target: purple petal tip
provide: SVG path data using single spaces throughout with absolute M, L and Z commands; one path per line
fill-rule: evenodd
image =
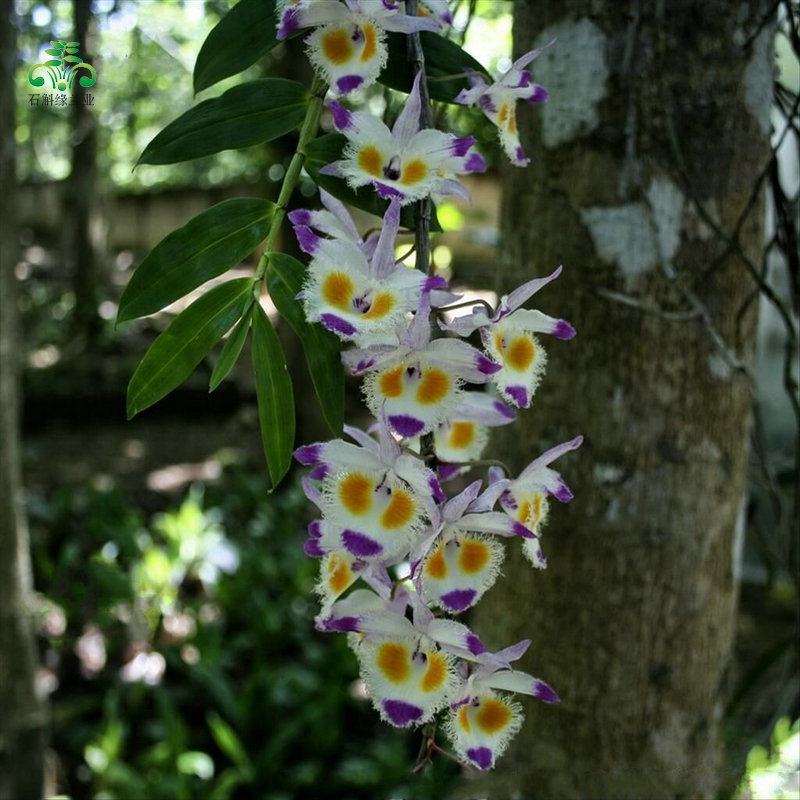
M 467 649 L 474 655 L 479 655 L 482 653 L 486 652 L 486 648 L 480 639 L 475 634 L 469 633 L 466 638 Z
M 503 403 L 499 401 L 494 401 L 493 405 L 495 409 L 507 419 L 512 419 L 516 418 L 516 412 L 511 408 Z
M 559 502 L 565 503 L 569 502 L 575 497 L 571 491 L 567 486 L 562 484 L 553 494 Z
M 476 138 L 472 136 L 466 137 L 455 137 L 451 143 L 451 149 L 452 155 L 460 158 L 465 156 L 469 150 L 476 142 Z
M 418 435 L 425 427 L 425 423 L 422 421 L 407 415 L 389 415 L 388 420 L 390 424 L 398 434 L 404 437 L 412 437 Z
M 294 457 L 300 464 L 305 465 L 317 464 L 320 459 L 320 445 L 315 444 L 313 445 L 301 446 L 294 451 Z
M 306 541 L 303 546 L 303 550 L 306 555 L 313 558 L 319 558 L 325 555 L 325 553 L 320 546 L 316 538 L 313 538 Z
M 546 102 L 549 97 L 548 91 L 543 87 L 535 84 L 533 90 L 527 99 L 529 102 L 538 103 Z
M 560 698 L 555 691 L 546 684 L 542 682 L 539 683 L 534 691 L 534 696 L 546 703 L 560 703 Z
M 576 334 L 574 327 L 564 320 L 559 320 L 556 325 L 552 333 L 556 337 L 562 339 L 572 339 Z
M 440 503 L 445 502 L 447 498 L 438 481 L 435 477 L 431 477 L 428 481 L 429 487 L 435 500 Z
M 276 35 L 277 40 L 284 39 L 300 27 L 298 18 L 302 10 L 298 7 L 294 7 L 286 10 L 282 18 L 280 26 Z
M 311 212 L 306 209 L 297 209 L 292 211 L 287 215 L 290 222 L 294 225 L 309 225 L 311 220 Z
M 325 463 L 316 465 L 309 474 L 309 478 L 313 480 L 323 480 L 328 473 L 328 467 Z
M 381 704 L 385 712 L 391 723 L 398 727 L 404 727 L 420 719 L 423 715 L 423 709 L 409 703 L 402 701 L 384 699 Z
M 497 373 L 502 369 L 502 365 L 496 363 L 482 355 L 479 355 L 477 359 L 477 367 L 480 372 L 486 375 L 491 375 Z
M 358 623 L 359 621 L 357 617 L 342 617 L 340 618 L 330 618 L 322 622 L 320 627 L 323 631 L 330 632 L 354 632 L 358 630 Z
M 309 255 L 313 255 L 317 248 L 319 241 L 319 237 L 308 227 L 304 225 L 295 225 L 295 234 L 301 249 Z
M 445 464 L 440 464 L 437 471 L 440 481 L 447 481 L 456 475 L 463 467 Z
M 511 399 L 513 403 L 522 408 L 529 408 L 530 402 L 526 388 L 522 386 L 518 386 L 517 385 L 505 387 L 504 393 Z
M 457 613 L 466 609 L 472 604 L 477 594 L 476 590 L 470 589 L 463 589 L 459 590 L 453 590 L 440 596 L 440 603 L 450 612 Z
M 513 532 L 518 535 L 524 538 L 536 538 L 534 533 L 531 532 L 526 526 L 519 522 L 515 521 L 513 525 Z
M 364 78 L 358 75 L 349 75 L 338 79 L 336 83 L 337 88 L 342 94 L 346 94 L 358 88 L 364 82 Z
M 486 171 L 487 167 L 486 162 L 480 154 L 476 153 L 472 153 L 464 164 L 465 171 L 469 173 L 481 173 Z
M 326 313 L 320 315 L 320 321 L 325 327 L 333 332 L 347 336 L 351 336 L 357 332 L 356 327 L 347 321 L 335 315 Z
M 345 108 L 341 104 L 336 101 L 332 101 L 327 105 L 332 114 L 335 127 L 341 131 L 348 129 L 352 123 L 352 113 Z
M 437 289 L 447 289 L 447 281 L 441 276 L 434 275 L 426 279 L 424 286 L 423 291 L 428 292 Z
M 356 531 L 348 530 L 344 530 L 342 534 L 342 541 L 346 549 L 351 553 L 359 557 L 371 557 L 377 555 L 383 551 L 382 545 L 369 537 Z
M 487 770 L 491 768 L 493 764 L 493 753 L 488 747 L 478 747 L 476 748 L 469 748 L 466 752 L 467 757 L 478 767 L 483 770 Z
M 379 197 L 383 199 L 388 199 L 395 198 L 404 199 L 406 195 L 393 187 L 387 185 L 376 181 L 373 185 Z

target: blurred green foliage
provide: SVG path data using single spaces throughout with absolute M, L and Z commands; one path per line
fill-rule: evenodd
M 787 716 L 778 720 L 770 738 L 770 749 L 758 745 L 753 747 L 748 754 L 745 774 L 736 795 L 737 800 L 800 800 L 800 720 L 795 720 L 793 725 Z
M 162 128 L 197 102 L 217 96 L 234 85 L 266 75 L 298 77 L 297 64 L 305 64 L 302 38 L 278 47 L 253 67 L 192 96 L 192 71 L 195 58 L 206 35 L 232 4 L 234 0 L 184 0 L 166 3 L 138 3 L 133 0 L 95 0 L 93 7 L 96 30 L 91 54 L 83 42 L 81 51 L 97 69 L 98 81 L 92 88 L 99 135 L 97 154 L 100 190 L 151 191 L 179 186 L 212 187 L 238 181 L 271 185 L 280 181 L 291 154 L 278 144 L 225 151 L 203 159 L 171 165 L 133 167 L 144 148 Z M 27 72 L 53 40 L 72 35 L 72 3 L 68 0 L 17 0 L 18 25 L 17 120 L 18 176 L 24 181 L 62 180 L 70 174 L 72 138 L 69 106 L 31 105 L 31 95 L 39 92 L 27 83 Z M 508 69 L 511 40 L 510 5 L 480 0 L 467 29 L 466 47 L 496 74 L 499 65 Z M 448 125 L 461 135 L 474 134 L 491 166 L 502 159 L 495 126 L 474 109 L 450 107 Z M 375 112 L 394 102 L 391 92 L 375 85 L 365 100 Z M 456 19 L 462 27 L 469 17 L 465 1 Z
M 410 775 L 421 736 L 383 726 L 358 687 L 357 664 L 343 637 L 314 632 L 316 563 L 301 552 L 308 507 L 298 485 L 268 496 L 263 476 L 232 470 L 215 487 L 193 487 L 178 506 L 145 521 L 118 490 L 63 490 L 47 500 L 31 497 L 29 507 L 36 584 L 42 593 L 38 618 L 44 668 L 39 680 L 50 691 L 53 718 L 52 745 L 58 757 L 59 791 L 72 798 L 152 798 L 156 800 L 251 798 L 267 800 L 413 797 L 417 800 L 442 797 L 457 768 L 440 759 L 420 776 Z

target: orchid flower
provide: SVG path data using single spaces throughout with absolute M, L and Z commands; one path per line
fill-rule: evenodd
M 546 102 L 548 95 L 547 91 L 541 86 L 531 82 L 531 73 L 524 68 L 556 40 L 554 40 L 543 47 L 529 52 L 520 57 L 498 81 L 490 86 L 479 74 L 473 73 L 468 77 L 472 88 L 463 90 L 456 96 L 455 102 L 470 106 L 477 104 L 492 123 L 497 126 L 501 143 L 512 164 L 521 167 L 527 166 L 530 161 L 525 155 L 520 143 L 516 118 L 516 103 L 519 98 L 532 103 Z
M 522 706 L 504 694 L 498 694 L 495 690 L 531 695 L 547 703 L 559 703 L 558 695 L 544 682 L 526 673 L 511 669 L 509 662 L 522 656 L 530 644 L 530 640 L 524 640 L 496 654 L 487 654 L 484 660 L 456 690 L 445 725 L 445 729 L 458 754 L 481 770 L 490 769 L 522 725 L 523 719 Z
M 400 10 L 400 3 L 387 0 L 347 0 L 343 3 L 336 0 L 287 0 L 283 5 L 279 18 L 277 38 L 282 40 L 300 28 L 316 28 L 306 40 L 308 56 L 312 64 L 329 85 L 346 94 L 358 88 L 365 88 L 374 83 L 386 63 L 387 53 L 385 31 L 395 31 L 409 33 L 422 30 L 438 30 L 442 25 L 433 17 L 409 17 Z
M 490 487 L 480 495 L 481 480 L 474 482 L 441 506 L 440 524 L 429 528 L 411 549 L 412 573 L 421 596 L 449 613 L 459 613 L 475 605 L 496 580 L 504 556 L 503 547 L 490 534 L 508 537 L 534 538 L 534 534 L 523 524 L 504 513 L 491 510 L 504 486 Z
M 583 436 L 578 436 L 570 441 L 554 446 L 530 463 L 515 480 L 502 479 L 496 472 L 489 471 L 496 492 L 502 491 L 499 496 L 500 505 L 508 515 L 527 528 L 535 537 L 526 539 L 523 545 L 523 552 L 535 567 L 544 569 L 547 565 L 540 546 L 541 529 L 547 519 L 548 509 L 548 496 L 553 496 L 562 503 L 566 503 L 573 499 L 573 494 L 559 473 L 551 469 L 548 465 L 567 452 L 577 449 L 583 443 Z
M 376 417 L 385 416 L 388 423 L 401 437 L 414 437 L 432 431 L 438 424 L 448 418 L 463 398 L 462 382 L 485 383 L 500 367 L 465 342 L 454 339 L 430 340 L 430 298 L 423 293 L 419 308 L 408 328 L 399 332 L 400 346 L 377 346 L 363 349 L 355 348 L 342 353 L 342 360 L 354 374 L 366 373 L 363 389 L 368 407 Z
M 380 443 L 358 429 L 345 425 L 345 432 L 359 444 L 337 440 L 300 447 L 295 452 L 295 457 L 301 464 L 317 466 L 310 477 L 321 480 L 321 488 L 304 481 L 306 493 L 322 510 L 324 520 L 329 526 L 325 542 L 318 541 L 319 548 L 340 549 L 362 560 L 378 559 L 384 560 L 402 556 L 409 548 L 414 535 L 422 525 L 424 515 L 437 521 L 438 515 L 435 498 L 444 498 L 434 473 L 414 457 L 403 453 L 387 428 L 382 427 Z
M 487 651 L 482 642 L 463 624 L 450 620 L 435 618 L 416 593 L 404 586 L 389 600 L 367 590 L 357 590 L 333 605 L 327 617 L 318 619 L 318 627 L 324 630 L 349 630 L 359 634 L 350 640 L 358 658 L 363 679 L 376 709 L 387 722 L 398 727 L 422 724 L 447 703 L 457 682 L 455 659 L 460 658 L 474 661 Z M 405 608 L 410 605 L 413 611 L 413 622 L 405 617 Z
M 380 197 L 398 197 L 403 205 L 431 195 L 435 201 L 445 195 L 469 196 L 463 186 L 455 179 L 455 175 L 485 171 L 486 163 L 472 148 L 476 140 L 472 137 L 461 138 L 432 129 L 420 130 L 421 103 L 419 88 L 421 71 L 416 77 L 406 104 L 391 130 L 380 120 L 364 112 L 350 112 L 335 100 L 329 104 L 335 127 L 348 138 L 342 159 L 323 168 L 320 172 L 345 178 L 353 188 L 372 184 Z
M 343 240 L 356 245 L 361 249 L 368 260 L 372 258 L 380 236 L 377 231 L 362 239 L 352 217 L 343 203 L 321 187 L 319 193 L 323 208 L 317 210 L 297 209 L 286 215 L 293 226 L 301 248 L 306 252 L 312 252 L 318 235 L 322 234 L 336 240 Z
M 336 226 L 320 211 L 315 218 L 308 212 L 293 212 L 293 221 L 300 246 L 313 257 L 308 267 L 307 277 L 300 295 L 303 300 L 307 320 L 317 321 L 344 340 L 353 340 L 362 345 L 395 341 L 394 330 L 406 314 L 418 308 L 421 292 L 445 285 L 442 278 L 427 278 L 424 273 L 395 263 L 394 246 L 399 225 L 400 207 L 398 201 L 391 201 L 380 235 L 369 257 L 353 226 L 352 230 L 338 217 Z M 322 225 L 338 234 L 342 229 L 347 235 L 330 239 L 319 237 L 306 222 Z
M 531 280 L 502 298 L 495 314 L 491 318 L 483 306 L 474 307 L 472 313 L 458 317 L 449 323 L 439 322 L 441 328 L 465 337 L 478 328 L 487 354 L 502 367 L 493 377 L 493 381 L 505 400 L 523 409 L 529 407 L 546 365 L 546 354 L 533 333 L 546 333 L 562 339 L 572 339 L 575 335 L 575 329 L 565 320 L 553 318 L 537 310 L 519 309 L 521 305 L 542 288 L 560 275 L 562 268 L 558 268 L 548 276 Z
M 467 467 L 449 467 L 450 462 L 463 462 L 479 459 L 489 440 L 489 428 L 511 424 L 516 418 L 516 412 L 488 393 L 476 392 L 465 392 L 461 401 L 454 409 L 451 417 L 438 425 L 434 432 L 434 445 L 440 464 L 438 471 L 440 479 L 450 478 Z
M 486 170 L 484 159 L 474 150 L 475 138 L 422 129 L 421 70 L 392 129 L 370 114 L 329 102 L 334 127 L 347 139 L 341 158 L 320 171 L 345 179 L 351 188 L 370 187 L 389 204 L 380 233 L 363 238 L 343 203 L 321 189 L 322 210 L 297 209 L 289 214 L 301 249 L 311 256 L 299 295 L 307 321 L 321 324 L 354 347 L 342 351 L 341 360 L 353 375 L 362 375 L 366 404 L 378 421 L 366 431 L 344 425 L 346 437 L 299 447 L 293 456 L 312 470 L 302 478 L 303 490 L 320 514 L 308 527 L 305 553 L 319 559 L 317 630 L 348 634 L 368 696 L 383 719 L 396 727 L 418 726 L 449 707 L 446 728 L 458 755 L 481 769 L 490 769 L 522 723 L 522 708 L 509 693 L 518 692 L 556 703 L 559 697 L 545 683 L 511 666 L 528 648 L 528 640 L 492 653 L 466 625 L 441 615 L 457 615 L 474 606 L 495 583 L 507 550 L 496 537 L 522 537 L 524 554 L 536 567 L 546 566 L 538 537 L 547 515 L 549 494 L 566 503 L 573 495 L 550 463 L 581 444 L 582 436 L 547 450 L 512 480 L 498 467 L 490 467 L 486 489 L 478 479 L 448 500 L 427 461 L 433 456 L 440 479 L 454 476 L 482 454 L 492 427 L 509 424 L 517 414 L 511 406 L 529 407 L 547 359 L 534 333 L 546 333 L 568 340 L 576 333 L 569 323 L 520 306 L 561 273 L 560 267 L 547 277 L 532 280 L 502 298 L 496 312 L 479 308 L 439 326 L 461 338 L 431 338 L 431 310 L 458 301 L 442 278 L 407 268 L 394 259 L 402 207 L 422 198 L 469 197 L 458 176 Z M 278 39 L 307 28 L 306 49 L 316 70 L 337 93 L 347 94 L 376 80 L 387 61 L 386 31 L 434 30 L 453 22 L 447 0 L 419 0 L 416 16 L 407 16 L 399 0 L 279 0 Z M 476 73 L 455 101 L 478 106 L 499 127 L 502 145 L 515 165 L 527 165 L 516 127 L 516 100 L 544 101 L 548 96 L 525 68 L 542 49 L 524 55 L 492 86 Z M 415 454 L 425 434 L 432 434 L 434 453 Z M 500 397 L 464 386 L 493 382 Z M 479 329 L 484 353 L 463 340 Z M 313 111 L 315 121 L 322 100 L 317 97 Z

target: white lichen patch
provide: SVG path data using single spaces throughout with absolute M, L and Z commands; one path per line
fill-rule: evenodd
M 534 43 L 534 47 L 541 47 L 557 37 L 557 42 L 537 59 L 533 67 L 535 80 L 549 90 L 549 98 L 542 108 L 542 139 L 545 147 L 553 148 L 596 129 L 599 123 L 598 105 L 606 95 L 609 70 L 606 61 L 606 38 L 602 31 L 588 19 L 583 18 L 577 21 L 565 20 L 545 29 Z
M 718 353 L 712 353 L 708 358 L 707 362 L 709 371 L 713 378 L 720 380 L 729 380 L 732 370 L 728 361 Z
M 770 112 L 773 96 L 772 27 L 766 26 L 753 43 L 751 56 L 746 67 L 743 80 L 745 106 L 758 124 L 760 132 L 766 136 L 770 131 Z
M 633 278 L 653 268 L 658 262 L 658 255 L 647 210 L 641 202 L 613 207 L 594 207 L 580 211 L 582 220 L 588 228 L 598 257 L 604 261 L 618 265 L 628 278 Z
M 617 484 L 621 482 L 625 476 L 625 472 L 624 468 L 613 464 L 597 463 L 593 466 L 593 477 L 595 485 L 612 484 Z
M 667 263 L 671 262 L 677 251 L 680 244 L 683 224 L 684 195 L 676 185 L 666 177 L 655 177 L 651 181 L 647 191 L 648 202 L 656 225 L 660 255 Z

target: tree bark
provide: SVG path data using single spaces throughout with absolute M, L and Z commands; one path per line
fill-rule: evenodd
M 72 129 L 72 162 L 70 175 L 65 186 L 68 257 L 75 297 L 74 320 L 74 333 L 85 340 L 89 347 L 93 345 L 101 329 L 101 323 L 98 311 L 98 259 L 92 233 L 93 218 L 96 202 L 97 180 L 97 128 L 94 108 L 86 102 L 91 99 L 93 88 L 84 88 L 77 78 L 73 84 Z M 91 0 L 73 0 L 74 41 L 80 42 L 80 53 L 87 62 L 97 66 L 94 56 Z
M 2 0 L 0 14 L 5 22 L 0 28 L 0 108 L 4 109 L 0 131 L 0 247 L 0 800 L 41 797 L 43 784 L 44 723 L 41 705 L 35 694 L 34 675 L 36 661 L 29 608 L 31 575 L 26 524 L 19 501 L 20 479 L 19 408 L 20 395 L 19 354 L 20 348 L 17 319 L 17 296 L 14 269 L 17 258 L 17 234 L 15 222 L 14 73 L 16 59 L 14 0 Z
M 751 391 L 746 371 L 754 351 L 756 303 L 746 303 L 756 287 L 742 256 L 759 265 L 763 241 L 763 206 L 759 196 L 739 232 L 740 253 L 728 250 L 713 226 L 732 232 L 768 157 L 772 38 L 767 3 L 726 0 L 677 0 L 667 3 L 567 0 L 563 3 L 518 2 L 515 7 L 515 47 L 519 55 L 558 36 L 556 44 L 532 65 L 533 77 L 551 92 L 547 105 L 519 108 L 523 145 L 534 161 L 526 170 L 508 169 L 503 205 L 501 293 L 563 264 L 564 274 L 528 304 L 574 323 L 579 335 L 571 342 L 545 341 L 550 363 L 532 409 L 496 437 L 493 448 L 517 470 L 549 446 L 583 433 L 584 447 L 555 464 L 576 495 L 569 507 L 553 502 L 543 543 L 548 569 L 537 573 L 510 547 L 502 579 L 475 610 L 474 628 L 492 650 L 529 636 L 534 644 L 519 666 L 551 683 L 563 700 L 559 706 L 526 701 L 527 723 L 494 772 L 462 783 L 458 797 L 523 798 L 714 798 L 723 778 L 719 725 L 737 601 L 737 548 L 741 540 Z

